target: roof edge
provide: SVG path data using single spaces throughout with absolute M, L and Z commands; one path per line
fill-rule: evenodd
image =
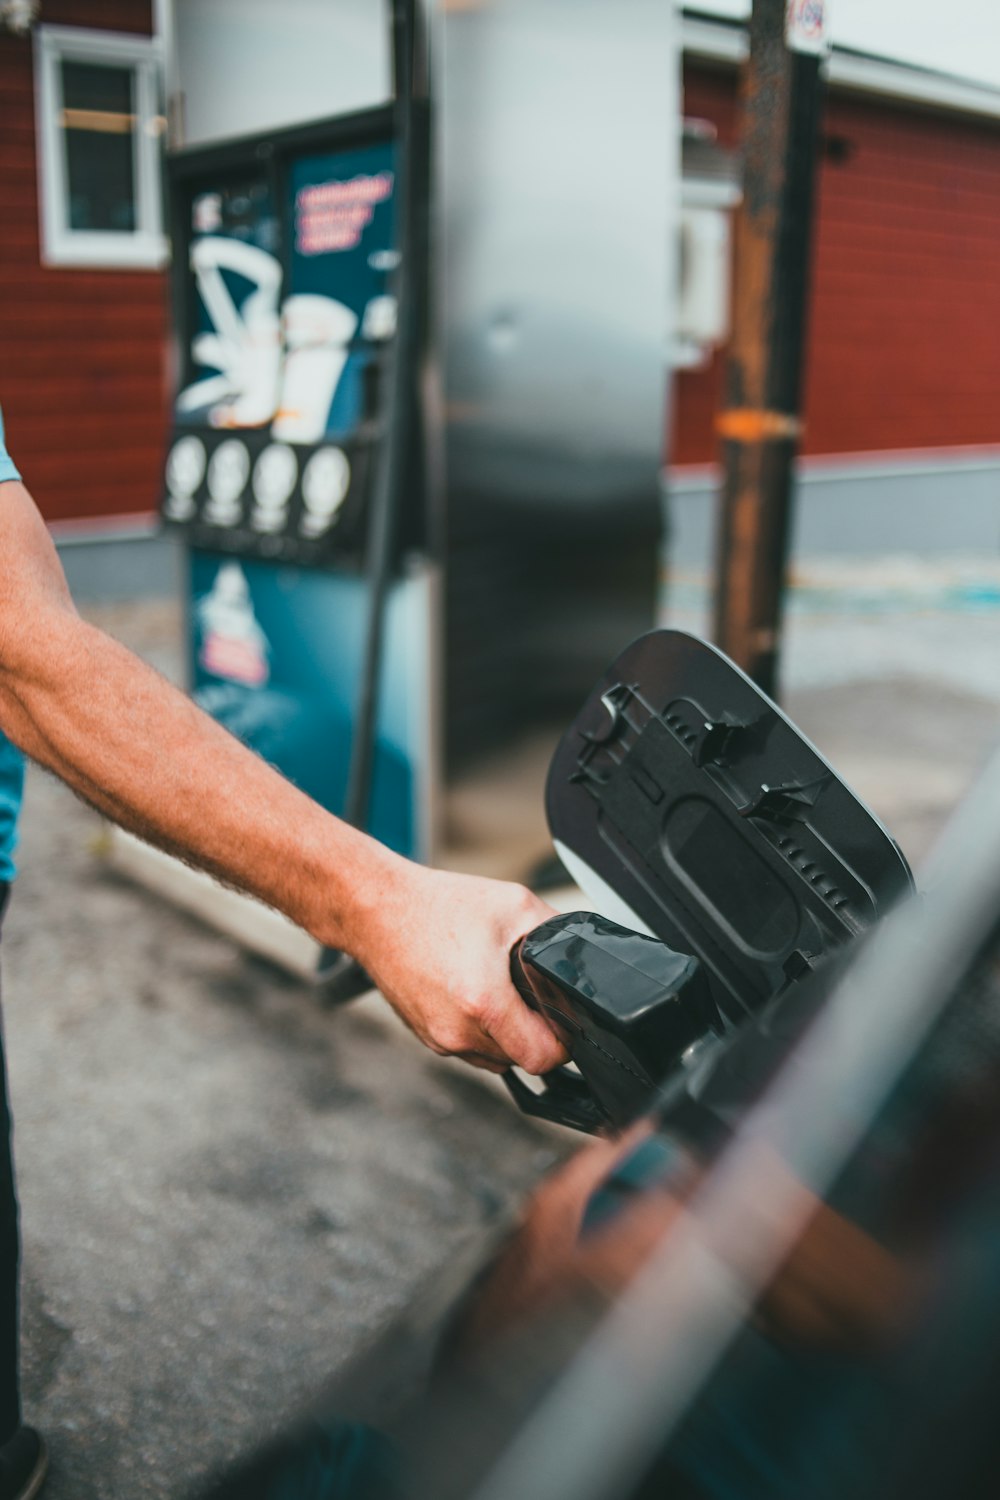
M 838 91 L 872 94 L 882 98 L 955 113 L 1000 120 L 1000 89 L 950 74 L 846 48 L 833 47 L 825 66 L 830 87 Z M 686 12 L 682 16 L 681 36 L 683 53 L 687 57 L 737 66 L 745 60 L 749 48 L 745 24 Z

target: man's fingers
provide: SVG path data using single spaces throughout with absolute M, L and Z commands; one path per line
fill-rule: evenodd
M 503 1074 L 507 1069 L 509 1064 L 494 1057 L 480 1052 L 471 1051 L 455 1054 L 464 1061 L 475 1068 L 497 1074 Z
M 514 1000 L 493 1011 L 483 1022 L 483 1028 L 507 1058 L 528 1073 L 538 1075 L 568 1061 L 568 1053 L 540 1015 L 528 1008 L 517 995 Z

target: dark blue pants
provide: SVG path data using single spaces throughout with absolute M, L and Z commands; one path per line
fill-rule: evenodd
M 20 1423 L 19 1356 L 19 1265 L 20 1253 L 19 1220 L 12 1152 L 12 1120 L 10 1112 L 2 1029 L 2 1015 L 0 1015 L 0 1446 L 13 1436 Z M 0 881 L 0 930 L 10 888 Z

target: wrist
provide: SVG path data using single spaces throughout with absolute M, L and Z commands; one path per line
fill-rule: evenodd
M 319 857 L 307 882 L 307 908 L 301 923 L 325 946 L 348 952 L 364 965 L 377 941 L 377 931 L 384 925 L 386 909 L 392 907 L 412 868 L 408 861 L 356 829 L 330 818 L 328 828 L 321 837 Z

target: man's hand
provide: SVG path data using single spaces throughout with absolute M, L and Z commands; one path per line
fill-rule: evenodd
M 375 892 L 351 949 L 379 989 L 421 1040 L 439 1055 L 456 1055 L 481 1068 L 499 1072 L 512 1061 L 531 1073 L 541 1073 L 566 1061 L 566 1052 L 539 1015 L 526 1006 L 509 978 L 509 950 L 522 935 L 553 915 L 552 909 L 525 888 L 496 880 L 431 870 L 401 860 Z

